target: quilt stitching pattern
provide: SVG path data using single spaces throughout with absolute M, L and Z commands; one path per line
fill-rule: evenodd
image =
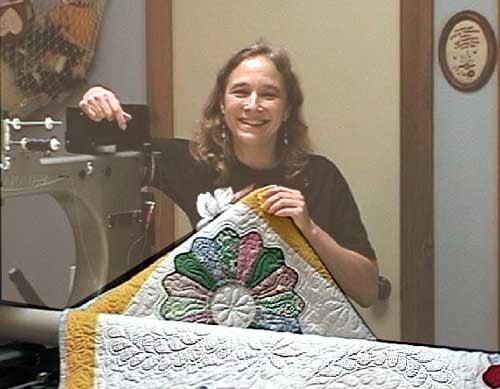
M 228 329 L 191 323 L 174 322 L 142 321 L 132 318 L 122 321 L 111 315 L 102 315 L 101 322 L 99 360 L 105 362 L 96 381 L 113 389 L 116 376 L 122 386 L 160 388 L 174 382 L 181 388 L 205 386 L 209 388 L 269 388 L 273 387 L 308 388 L 448 388 L 477 388 L 486 387 L 478 373 L 490 364 L 485 354 L 436 349 L 418 346 L 401 345 L 337 338 L 324 338 L 313 335 L 301 335 L 234 328 Z

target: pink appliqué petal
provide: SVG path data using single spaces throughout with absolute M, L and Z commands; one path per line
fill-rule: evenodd
M 292 269 L 286 266 L 283 266 L 277 270 L 253 288 L 252 287 L 251 293 L 256 297 L 266 297 L 289 291 L 293 291 L 298 279 L 297 273 Z
M 239 249 L 238 253 L 237 266 L 237 279 L 240 283 L 244 283 L 248 277 L 251 273 L 254 266 L 258 258 L 263 246 L 262 240 L 258 234 L 254 232 L 251 232 L 242 238 Z
M 183 297 L 188 297 L 196 299 L 201 301 L 208 302 L 210 293 L 207 289 L 196 282 L 185 276 L 177 273 L 172 273 L 166 277 L 163 281 L 163 285 L 170 296 Z

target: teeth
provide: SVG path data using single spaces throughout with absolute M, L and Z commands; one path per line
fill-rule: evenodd
M 266 122 L 264 121 L 256 121 L 242 120 L 243 123 L 248 125 L 255 126 L 259 126 L 264 124 Z

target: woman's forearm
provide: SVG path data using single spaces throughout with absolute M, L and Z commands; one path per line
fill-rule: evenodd
M 332 237 L 311 221 L 307 227 L 301 228 L 301 231 L 312 247 L 318 255 L 327 269 L 332 275 L 345 293 L 355 300 L 359 304 L 364 307 L 368 307 L 376 301 L 378 294 L 378 266 L 377 261 L 368 259 L 362 255 L 343 247 L 336 242 Z

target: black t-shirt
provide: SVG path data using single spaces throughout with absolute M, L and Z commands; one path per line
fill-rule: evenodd
M 348 184 L 335 164 L 323 156 L 311 155 L 304 170 L 290 181 L 285 179 L 282 167 L 278 166 L 271 169 L 259 170 L 248 167 L 239 161 L 235 161 L 228 184 L 236 192 L 252 184 L 257 188 L 272 184 L 283 186 L 302 191 L 310 216 L 317 225 L 335 239 L 341 246 L 359 253 L 370 259 L 376 259 L 375 253 L 369 241 L 356 204 Z M 195 160 L 190 153 L 188 140 L 159 138 L 153 141 L 154 150 L 161 153 L 157 160 L 157 170 L 152 184 L 165 193 L 185 212 L 193 227 L 201 218 L 196 209 L 196 201 L 199 193 L 212 192 L 217 188 L 215 172 L 206 165 Z

